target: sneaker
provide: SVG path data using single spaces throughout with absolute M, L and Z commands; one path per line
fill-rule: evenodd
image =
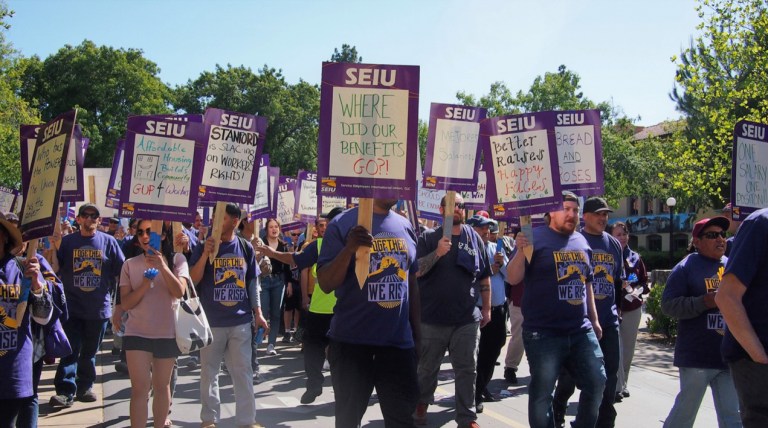
M 460 428 L 480 428 L 480 426 L 476 421 L 472 421 L 472 422 L 465 424 L 461 424 L 457 426 Z
M 216 426 L 215 422 L 202 422 L 201 424 L 201 428 L 216 428 Z
M 505 367 L 504 372 L 504 379 L 508 382 L 514 385 L 518 385 L 518 380 L 516 374 L 516 369 L 514 368 L 509 367 Z
M 328 361 L 326 360 L 325 359 L 322 370 L 325 371 L 329 371 L 330 369 L 330 365 Z
M 67 408 L 72 407 L 74 401 L 73 396 L 60 394 L 61 395 L 55 395 L 50 398 L 49 405 L 53 407 L 62 407 Z
M 630 391 L 629 393 L 628 389 L 624 388 L 621 392 L 621 395 L 625 398 L 626 398 L 630 397 Z
M 128 374 L 128 368 L 127 363 L 122 361 L 118 361 L 115 365 L 114 367 L 116 372 L 123 374 Z
M 269 344 L 267 348 L 267 355 L 275 356 L 277 353 L 273 344 Z
M 308 390 L 302 395 L 300 400 L 301 404 L 309 404 L 315 401 L 315 400 L 321 393 L 322 392 Z
M 427 424 L 427 412 L 428 404 L 422 403 L 418 403 L 416 410 L 413 416 L 414 422 L 417 425 L 423 426 Z
M 615 394 L 615 403 L 619 403 L 622 402 L 624 397 L 623 396 L 620 391 Z
M 197 368 L 199 364 L 199 359 L 195 356 L 190 356 L 186 361 L 186 367 L 189 369 L 193 369 Z
M 97 401 L 97 397 L 95 393 L 93 392 L 91 388 L 90 388 L 81 394 L 77 394 L 77 397 L 78 401 L 85 402 L 93 402 Z
M 476 401 L 475 409 L 475 413 L 478 414 L 483 413 L 484 407 L 484 405 L 482 401 Z
M 282 339 L 282 342 L 285 343 L 290 343 L 291 341 L 291 335 L 290 331 L 286 331 Z

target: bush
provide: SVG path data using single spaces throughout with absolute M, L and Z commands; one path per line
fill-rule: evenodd
M 670 267 L 669 256 L 669 251 L 652 251 L 640 248 L 636 250 L 641 256 L 648 272 L 659 269 L 671 269 L 688 254 L 686 249 L 675 251 L 673 255 L 673 265 Z
M 657 282 L 652 288 L 646 299 L 646 311 L 651 317 L 647 322 L 650 333 L 662 334 L 668 339 L 675 339 L 677 332 L 677 319 L 669 317 L 662 312 L 661 305 L 662 295 L 666 284 Z

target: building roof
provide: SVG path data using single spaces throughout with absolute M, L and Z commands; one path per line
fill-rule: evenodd
M 654 125 L 646 127 L 639 127 L 637 132 L 633 136 L 633 140 L 642 140 L 653 137 L 660 137 L 672 134 L 678 126 L 684 126 L 685 121 L 681 120 L 675 121 L 667 121 Z

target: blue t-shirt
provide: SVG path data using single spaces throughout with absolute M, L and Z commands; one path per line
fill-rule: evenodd
M 524 281 L 525 285 L 521 307 L 524 320 L 522 325 L 525 330 L 558 335 L 565 335 L 589 330 L 593 327 L 588 316 L 586 301 L 586 284 L 592 281 L 592 269 L 590 263 L 592 250 L 583 235 L 578 232 L 567 235 L 561 234 L 546 226 L 533 229 L 533 253 L 530 263 L 526 260 Z
M 695 317 L 686 319 L 678 319 L 677 328 L 678 332 L 675 346 L 674 365 L 680 367 L 725 369 L 720 353 L 720 349 L 724 332 L 724 323 L 722 315 L 716 307 L 706 311 Z M 720 259 L 713 259 L 703 256 L 698 253 L 692 253 L 675 266 L 667 280 L 662 297 L 662 302 L 679 297 L 691 297 L 702 296 L 711 291 L 716 291 L 719 286 L 723 271 L 728 258 L 724 256 Z
M 764 208 L 753 213 L 742 223 L 736 236 L 726 268 L 726 273 L 734 274 L 747 287 L 742 300 L 748 318 L 756 334 L 764 348 L 768 349 L 768 208 Z M 726 328 L 722 346 L 722 354 L 727 363 L 750 357 Z
M 251 244 L 244 241 L 245 245 L 251 247 L 249 261 L 239 238 L 235 236 L 233 240 L 220 243 L 218 254 L 212 263 L 206 262 L 203 276 L 197 285 L 199 292 L 200 299 L 211 327 L 230 327 L 252 322 L 253 318 L 252 309 L 248 293 L 248 284 L 260 275 L 260 271 L 255 261 Z M 190 265 L 195 265 L 202 255 L 205 245 L 198 245 L 190 259 Z
M 492 274 L 490 278 L 491 286 L 491 306 L 494 307 L 506 304 L 505 283 L 507 275 L 506 266 L 509 260 L 505 252 L 502 247 L 501 255 L 502 253 L 504 260 L 499 270 L 496 274 Z M 487 255 L 490 265 L 494 264 L 494 258 L 499 248 L 498 243 L 489 241 L 485 245 Z M 476 297 L 476 307 L 482 307 L 482 297 L 479 292 Z
M 112 313 L 111 302 L 111 293 L 115 291 L 115 286 L 117 277 L 121 271 L 125 258 L 119 244 L 115 238 L 103 232 L 96 231 L 93 237 L 85 237 L 78 233 L 73 233 L 63 237 L 57 255 L 59 263 L 59 276 L 63 282 L 70 317 L 86 320 L 101 320 L 110 318 Z
M 479 281 L 486 278 L 490 277 L 491 273 L 487 252 L 480 236 L 469 225 L 462 225 L 463 231 L 468 234 L 473 234 L 478 245 L 476 249 L 469 245 L 460 245 L 461 235 L 452 235 L 451 239 L 452 245 L 448 253 L 438 259 L 434 266 L 425 274 L 420 277 L 418 282 L 420 291 L 421 311 L 421 319 L 423 323 L 443 325 L 463 325 L 480 321 L 482 317 L 480 309 L 476 306 L 476 300 L 479 295 Z M 443 227 L 425 232 L 419 237 L 417 251 L 418 257 L 424 257 L 435 251 L 439 242 L 443 235 Z M 466 253 L 462 256 L 468 259 L 474 256 L 474 252 L 478 252 L 480 264 L 478 272 L 471 272 L 466 268 L 457 264 L 460 252 Z
M 391 211 L 386 214 L 373 214 L 372 223 L 373 246 L 370 257 L 370 272 L 363 286 L 359 286 L 354 269 L 354 260 L 350 261 L 344 281 L 335 291 L 337 300 L 328 336 L 337 341 L 364 345 L 387 346 L 409 349 L 415 347 L 409 317 L 409 275 L 415 275 L 418 270 L 416 259 L 416 234 L 407 219 Z M 325 264 L 330 262 L 343 250 L 348 231 L 357 224 L 358 211 L 355 207 L 334 218 L 329 224 L 324 236 L 318 261 L 318 271 Z
M 618 327 L 619 323 L 616 302 L 617 290 L 621 290 L 624 278 L 623 253 L 620 243 L 613 237 L 604 231 L 601 235 L 593 235 L 582 230 L 583 235 L 592 249 L 591 263 L 593 271 L 593 279 L 592 283 L 597 313 L 601 327 L 614 326 Z
M 318 244 L 318 240 L 323 240 L 322 238 L 318 238 L 307 245 L 302 252 L 298 253 L 294 253 L 293 257 L 294 261 L 297 266 L 298 270 L 300 271 L 306 268 L 310 268 L 317 263 L 318 257 L 318 252 L 317 248 Z

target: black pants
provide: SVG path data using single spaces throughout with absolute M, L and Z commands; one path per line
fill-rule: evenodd
M 495 364 L 506 341 L 505 308 L 503 304 L 492 308 L 491 313 L 491 320 L 486 326 L 480 329 L 480 339 L 478 349 L 475 397 L 476 402 L 481 402 L 480 398 L 483 392 L 487 387 L 493 375 Z
M 306 312 L 303 317 L 304 333 L 303 339 L 304 349 L 304 366 L 307 377 L 306 389 L 317 394 L 321 393 L 324 377 L 322 370 L 326 355 L 325 350 L 330 341 L 327 335 L 333 314 L 320 314 L 312 312 Z
M 748 359 L 743 359 L 729 364 L 732 376 L 739 400 L 741 417 L 744 428 L 768 427 L 768 402 L 765 397 L 768 396 L 768 365 L 756 363 Z
M 406 349 L 345 343 L 332 340 L 330 344 L 329 360 L 335 397 L 335 427 L 340 428 L 353 428 L 358 426 L 367 408 L 370 397 L 375 386 L 386 428 L 401 427 L 414 428 L 413 416 L 418 400 L 417 359 L 415 349 Z

